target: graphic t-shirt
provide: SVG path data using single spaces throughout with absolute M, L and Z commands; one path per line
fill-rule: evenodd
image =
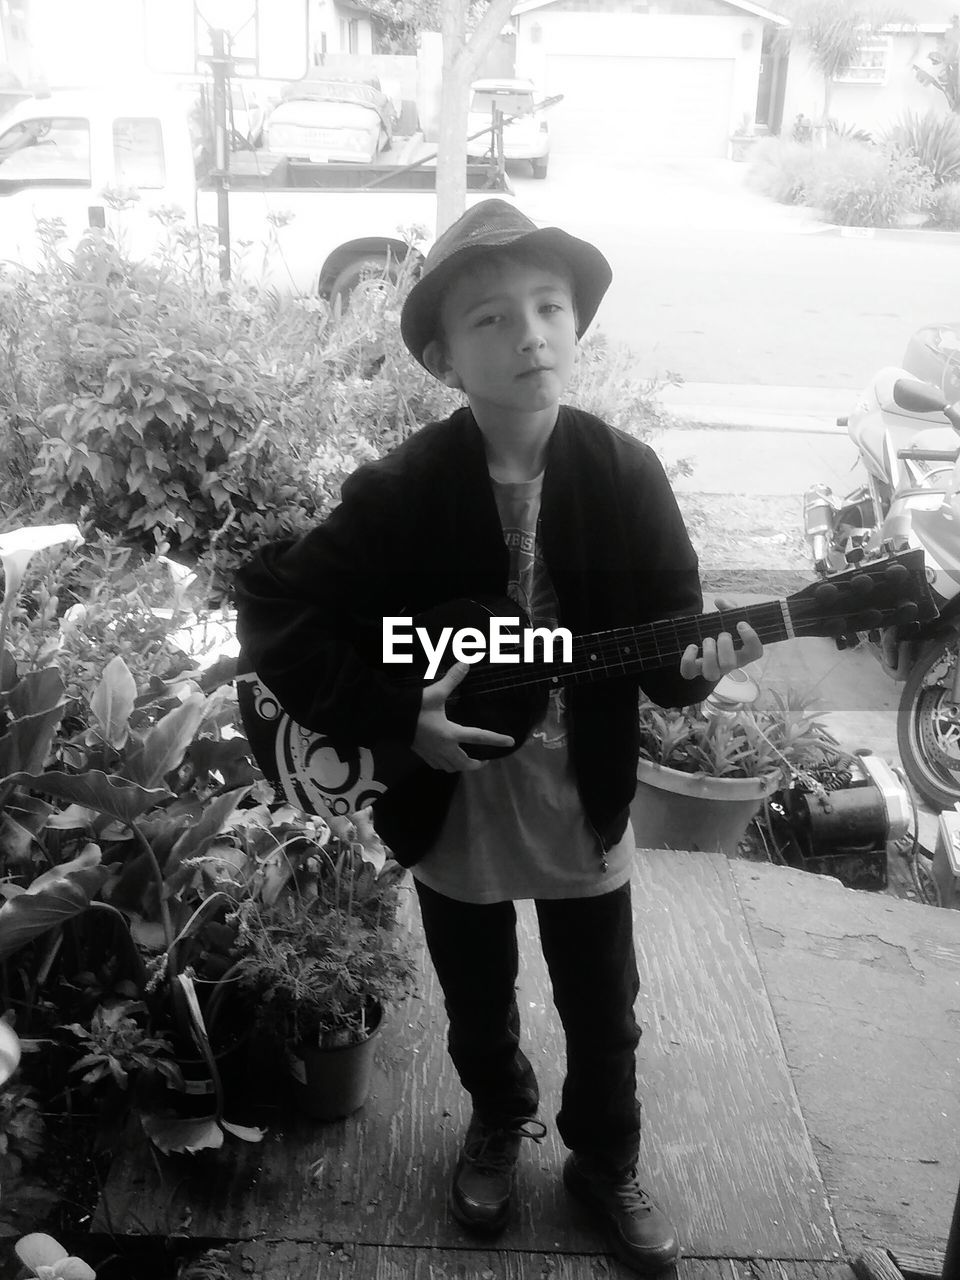
M 635 839 L 629 823 L 623 838 L 606 856 L 605 871 L 599 838 L 589 825 L 579 797 L 567 747 L 565 690 L 551 690 L 547 712 L 520 749 L 508 756 L 488 762 L 483 769 L 462 773 L 441 832 L 432 849 L 411 869 L 414 876 L 433 889 L 457 900 L 480 903 L 519 899 L 585 897 L 615 891 L 629 878 Z M 540 550 L 538 527 L 543 475 L 526 482 L 492 482 L 510 559 L 509 596 L 526 611 L 533 626 L 557 627 L 557 598 Z

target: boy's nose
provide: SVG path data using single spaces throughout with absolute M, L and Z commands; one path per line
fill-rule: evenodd
M 538 350 L 546 346 L 546 340 L 535 318 L 531 319 L 525 323 L 520 336 L 520 347 L 521 351 Z

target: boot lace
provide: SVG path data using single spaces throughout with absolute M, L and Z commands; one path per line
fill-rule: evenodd
M 637 1172 L 635 1168 L 622 1178 L 611 1183 L 612 1189 L 618 1202 L 627 1213 L 648 1213 L 655 1207 L 648 1193 L 641 1187 Z
M 476 1123 L 464 1144 L 464 1155 L 480 1173 L 496 1174 L 510 1171 L 516 1162 L 521 1140 L 528 1139 L 540 1145 L 546 1135 L 546 1125 L 537 1119 L 526 1117 L 493 1126 Z

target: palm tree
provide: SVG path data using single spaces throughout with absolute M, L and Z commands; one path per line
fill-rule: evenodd
M 798 45 L 806 49 L 812 65 L 823 77 L 824 93 L 820 132 L 821 141 L 825 141 L 831 110 L 834 80 L 856 62 L 865 43 L 887 23 L 898 19 L 891 9 L 872 0 L 851 4 L 849 0 L 793 0 L 780 8 L 787 8 L 791 26 L 781 29 L 780 37 L 788 48 Z

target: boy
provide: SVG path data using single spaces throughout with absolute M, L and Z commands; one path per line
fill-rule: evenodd
M 630 872 L 634 846 L 627 810 L 635 788 L 637 681 L 628 677 L 554 692 L 544 719 L 514 753 L 491 760 L 474 759 L 470 747 L 512 747 L 510 737 L 448 719 L 445 704 L 470 668 L 460 662 L 424 689 L 391 683 L 379 663 L 383 616 L 412 613 L 453 598 L 511 594 L 538 626 L 564 625 L 575 635 L 702 609 L 697 560 L 660 463 L 649 448 L 560 401 L 577 349 L 612 277 L 597 248 L 554 228 L 541 230 L 504 200 L 478 203 L 438 239 L 402 309 L 401 333 L 413 356 L 447 386 L 463 391 L 469 406 L 422 429 L 385 459 L 360 468 L 344 485 L 342 505 L 301 541 L 264 548 L 238 576 L 239 634 L 251 663 L 296 721 L 365 744 L 394 739 L 409 744 L 429 768 L 387 792 L 374 809 L 378 832 L 400 860 L 412 867 L 427 943 L 446 1000 L 449 1051 L 474 1108 L 449 1192 L 452 1212 L 467 1229 L 493 1236 L 508 1220 L 521 1139 L 542 1139 L 535 1073 L 519 1046 L 515 900 L 534 899 L 554 996 L 566 1036 L 567 1064 L 558 1129 L 570 1152 L 562 1175 L 569 1192 L 595 1214 L 619 1257 L 636 1271 L 659 1271 L 680 1256 L 676 1232 L 637 1180 L 640 1119 L 635 1080 L 637 974 L 632 935 Z M 739 651 L 729 633 L 686 650 L 679 667 L 642 678 L 644 691 L 666 706 L 701 701 L 721 675 L 763 652 L 756 634 L 742 623 Z

